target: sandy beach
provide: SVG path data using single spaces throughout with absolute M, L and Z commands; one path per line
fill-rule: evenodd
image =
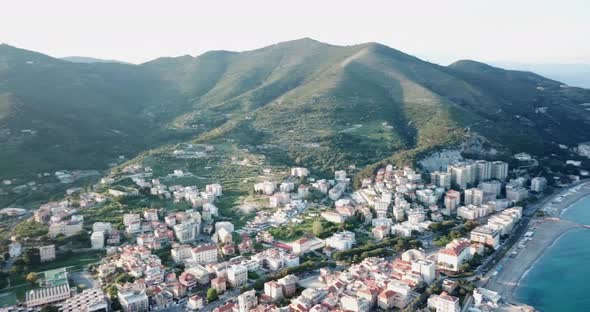
M 507 254 L 482 280 L 482 286 L 491 290 L 499 292 L 503 297 L 505 302 L 518 304 L 518 300 L 514 296 L 518 285 L 520 281 L 534 265 L 535 263 L 551 245 L 555 243 L 563 234 L 572 229 L 581 226 L 573 222 L 559 219 L 559 217 L 563 211 L 584 197 L 590 195 L 590 182 L 584 182 L 563 190 L 544 201 L 545 203 L 541 210 L 547 213 L 550 217 L 534 217 L 530 222 L 526 231 L 534 231 L 534 237 L 524 243 L 524 248 L 519 248 L 520 243 L 516 243 Z M 508 257 L 513 252 L 519 253 L 516 257 Z

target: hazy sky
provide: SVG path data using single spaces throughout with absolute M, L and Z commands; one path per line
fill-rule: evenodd
M 278 42 L 307 37 L 334 44 L 344 45 L 375 41 L 438 63 L 443 63 L 466 58 L 488 61 L 590 63 L 590 0 L 501 0 L 361 1 L 298 0 L 294 1 L 269 0 L 211 1 L 196 0 L 190 1 L 112 0 L 90 1 L 70 0 L 33 1 L 25 0 L 0 0 L 0 41 L 13 45 L 59 57 L 76 55 L 120 60 L 139 63 L 161 56 L 197 55 L 209 50 L 219 49 L 240 51 L 254 49 Z

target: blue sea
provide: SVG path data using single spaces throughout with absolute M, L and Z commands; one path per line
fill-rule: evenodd
M 546 312 L 590 311 L 590 229 L 578 228 L 566 233 L 551 246 L 546 251 L 523 279 L 516 293 L 517 300 L 530 305 L 541 311 Z M 561 217 L 582 224 L 590 224 L 590 196 L 579 201 L 564 212 Z

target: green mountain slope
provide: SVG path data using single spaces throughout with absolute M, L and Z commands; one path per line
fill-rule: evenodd
M 589 114 L 582 104 L 590 102 L 590 90 L 564 87 L 559 83 L 528 72 L 508 71 L 472 61 L 461 61 L 445 67 L 429 63 L 382 45 L 371 43 L 349 46 L 333 46 L 306 38 L 245 52 L 212 51 L 197 57 L 187 56 L 157 59 L 141 65 L 109 63 L 73 63 L 3 45 L 0 50 L 0 139 L 5 147 L 0 153 L 0 173 L 14 175 L 59 169 L 100 168 L 119 154 L 132 155 L 164 144 L 192 140 L 205 143 L 231 142 L 235 146 L 266 157 L 272 163 L 284 165 L 301 164 L 325 172 L 351 165 L 361 167 L 395 155 L 411 159 L 414 155 L 436 148 L 460 142 L 470 130 L 515 151 L 541 152 L 547 144 L 573 144 L 590 138 Z
M 138 66 L 111 63 L 99 64 L 89 64 L 73 63 L 56 59 L 40 54 L 0 44 L 0 145 L 0 171 L 3 177 L 25 176 L 60 169 L 101 169 L 121 154 L 131 156 L 153 145 L 161 134 L 157 121 L 162 118 L 150 110 L 161 103 L 162 98 L 170 99 L 176 97 L 170 86 L 148 70 Z

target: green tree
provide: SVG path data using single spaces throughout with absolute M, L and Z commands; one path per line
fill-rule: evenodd
M 34 272 L 29 272 L 26 276 L 26 281 L 33 285 L 38 281 L 38 277 L 36 273 Z
M 212 288 L 210 288 L 207 290 L 206 299 L 208 303 L 212 302 L 218 299 L 218 295 L 216 289 Z
M 314 236 L 319 237 L 324 233 L 324 229 L 321 221 L 319 220 L 317 220 L 313 222 L 312 229 Z
M 56 306 L 50 305 L 46 306 L 45 306 L 39 311 L 44 312 L 59 312 L 59 310 Z

